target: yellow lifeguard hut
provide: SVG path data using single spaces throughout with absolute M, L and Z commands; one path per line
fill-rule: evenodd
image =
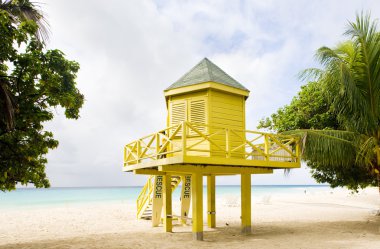
M 143 188 L 137 200 L 137 217 L 151 219 L 153 226 L 158 226 L 162 216 L 164 223 L 165 231 L 172 232 L 172 192 L 182 181 L 181 202 L 181 214 L 178 218 L 182 223 L 186 223 L 189 214 L 190 202 L 192 203 L 192 229 L 195 240 L 203 240 L 203 176 L 207 176 L 207 206 L 208 226 L 212 228 L 216 226 L 215 193 L 215 177 L 221 175 L 241 175 L 241 208 L 242 232 L 246 234 L 251 233 L 251 174 L 264 174 L 273 173 L 274 169 L 300 168 L 299 140 L 294 137 L 246 130 L 245 123 L 245 103 L 250 91 L 209 60 L 205 58 L 187 73 L 164 91 L 168 113 L 167 118 L 167 128 L 127 144 L 124 149 L 124 171 L 150 175 L 147 183 Z

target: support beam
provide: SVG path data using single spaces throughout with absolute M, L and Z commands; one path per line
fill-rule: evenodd
M 192 225 L 193 239 L 196 240 L 203 240 L 203 177 L 201 173 L 196 173 L 192 174 Z
M 207 201 L 208 207 L 207 205 L 208 223 L 208 227 L 213 228 L 217 227 L 216 226 L 216 216 L 215 197 L 215 175 L 210 175 L 208 176 L 207 177 Z
M 250 167 L 228 166 L 224 166 L 220 165 L 216 166 L 204 165 L 199 165 L 193 164 L 195 165 L 186 164 L 184 165 L 174 164 L 172 165 L 166 165 L 158 166 L 158 170 L 164 172 L 178 173 L 187 174 L 200 173 L 203 175 L 218 174 L 222 175 L 223 174 L 229 175 L 230 174 L 269 174 L 273 173 L 273 169 L 264 168 Z
M 156 169 L 135 169 L 137 170 L 133 170 L 134 175 L 135 174 L 150 175 L 163 175 L 166 173 L 164 172 L 159 171 Z
M 241 174 L 241 222 L 242 233 L 245 234 L 251 234 L 251 175 L 249 174 Z
M 162 176 L 163 178 L 163 193 L 164 213 L 164 224 L 165 232 L 172 232 L 172 199 L 171 180 L 171 176 L 167 174 Z

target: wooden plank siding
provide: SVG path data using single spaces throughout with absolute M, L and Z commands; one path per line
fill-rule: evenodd
M 213 135 L 211 139 L 219 146 L 211 144 L 207 141 L 203 141 L 186 152 L 190 156 L 209 156 L 226 157 L 226 141 L 225 128 L 244 131 L 245 129 L 245 96 L 234 94 L 213 89 L 205 89 L 205 90 L 180 94 L 168 97 L 168 127 L 183 121 L 187 121 L 191 123 L 204 123 L 210 125 L 209 131 L 204 127 L 194 127 L 204 134 L 212 134 L 218 130 L 212 126 L 223 127 L 221 134 Z M 245 132 L 239 132 L 239 137 L 232 133 L 229 135 L 229 141 L 230 149 L 233 149 L 243 144 L 245 139 Z M 188 131 L 187 146 L 190 146 L 202 140 L 194 131 Z M 245 147 L 241 147 L 230 154 L 235 158 L 244 158 Z M 197 151 L 195 150 L 211 150 L 211 156 L 209 152 Z M 180 139 L 174 139 L 174 141 L 180 143 Z M 184 110 L 183 114 L 179 113 L 179 110 Z M 177 134 L 182 136 L 182 131 Z
M 243 96 L 210 89 L 209 94 L 209 107 L 210 111 L 209 122 L 211 125 L 228 128 L 230 129 L 243 130 L 245 129 L 245 97 Z M 244 143 L 244 134 L 242 131 L 240 135 L 242 138 L 239 137 L 234 134 L 230 134 L 229 138 L 230 148 L 235 148 Z M 224 134 L 216 135 L 213 138 L 221 148 L 226 148 L 226 137 Z M 226 153 L 222 151 L 214 145 L 211 145 L 212 156 L 225 157 Z M 231 153 L 231 156 L 237 158 L 242 158 L 245 156 L 243 154 L 245 149 L 243 147 Z M 211 128 L 210 133 L 215 132 L 215 129 Z

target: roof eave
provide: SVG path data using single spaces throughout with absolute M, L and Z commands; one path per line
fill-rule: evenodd
M 194 85 L 184 86 L 183 87 L 166 89 L 164 90 L 164 94 L 167 99 L 170 96 L 186 93 L 191 92 L 197 91 L 205 89 L 210 88 L 230 93 L 244 96 L 248 98 L 250 91 L 241 89 L 215 82 L 209 81 L 210 82 L 205 82 Z

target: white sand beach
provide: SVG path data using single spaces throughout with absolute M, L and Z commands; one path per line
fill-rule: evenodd
M 232 196 L 217 197 L 217 229 L 208 229 L 206 216 L 204 217 L 205 225 L 204 242 L 192 241 L 191 226 L 174 225 L 173 233 L 164 233 L 162 227 L 152 228 L 150 221 L 135 219 L 136 210 L 134 203 L 128 202 L 82 204 L 76 204 L 51 207 L 44 207 L 8 209 L 1 209 L 0 216 L 0 248 L 134 248 L 277 248 L 361 248 L 376 249 L 380 248 L 380 216 L 375 215 L 380 206 L 380 197 L 377 188 L 368 188 L 356 194 L 341 189 L 328 191 L 308 192 L 301 194 L 284 194 L 268 195 L 261 198 L 253 198 L 252 216 L 253 214 L 252 235 L 245 236 L 240 234 L 240 205 L 239 198 Z M 179 203 L 175 202 L 173 208 L 174 212 L 179 209 Z

